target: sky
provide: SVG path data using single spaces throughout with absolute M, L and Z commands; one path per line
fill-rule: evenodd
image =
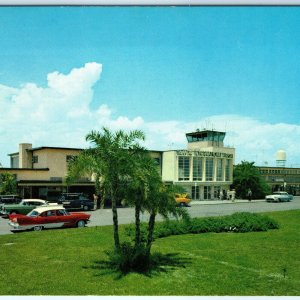
M 32 143 L 33 147 L 48 146 L 85 148 L 92 146 L 85 141 L 85 136 L 92 130 L 100 131 L 104 125 L 112 130 L 122 129 L 126 131 L 140 129 L 146 133 L 145 146 L 151 150 L 187 149 L 185 133 L 205 128 L 226 131 L 225 145 L 236 148 L 236 163 L 243 161 L 254 161 L 256 165 L 276 166 L 276 154 L 278 150 L 286 150 L 287 166 L 300 167 L 300 42 L 300 7 L 265 6 L 215 6 L 182 7 L 178 6 L 144 7 L 140 6 L 114 7 L 89 6 L 23 7 L 1 6 L 0 12 L 0 163 L 5 167 L 9 167 L 9 153 L 17 152 L 19 143 Z

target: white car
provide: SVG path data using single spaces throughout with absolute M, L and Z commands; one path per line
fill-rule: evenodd
M 281 191 L 277 191 L 270 195 L 267 195 L 265 198 L 267 202 L 289 202 L 289 201 L 293 200 L 293 196 L 287 193 L 288 192 Z

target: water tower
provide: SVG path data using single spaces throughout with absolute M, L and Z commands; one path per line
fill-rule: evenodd
M 285 167 L 286 161 L 286 152 L 283 150 L 279 150 L 278 152 L 277 150 L 276 157 L 276 166 L 279 167 Z

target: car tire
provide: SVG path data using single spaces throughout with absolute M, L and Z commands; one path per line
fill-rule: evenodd
M 89 209 L 90 208 L 86 205 L 84 205 L 83 208 L 84 211 L 88 211 Z
M 42 231 L 43 230 L 43 226 L 34 226 L 33 229 L 33 231 Z
M 77 222 L 77 227 L 80 228 L 86 227 L 85 226 L 85 221 L 81 220 Z
M 8 214 L 11 215 L 19 213 L 16 211 L 12 211 Z

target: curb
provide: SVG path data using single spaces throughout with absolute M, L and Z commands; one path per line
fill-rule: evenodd
M 260 200 L 250 200 L 252 201 L 244 200 L 234 200 L 236 201 L 228 200 L 209 200 L 205 201 L 201 200 L 195 200 L 190 202 L 190 204 L 191 206 L 196 205 L 206 205 L 223 204 L 228 204 L 245 203 L 263 202 L 266 200 L 262 199 Z

